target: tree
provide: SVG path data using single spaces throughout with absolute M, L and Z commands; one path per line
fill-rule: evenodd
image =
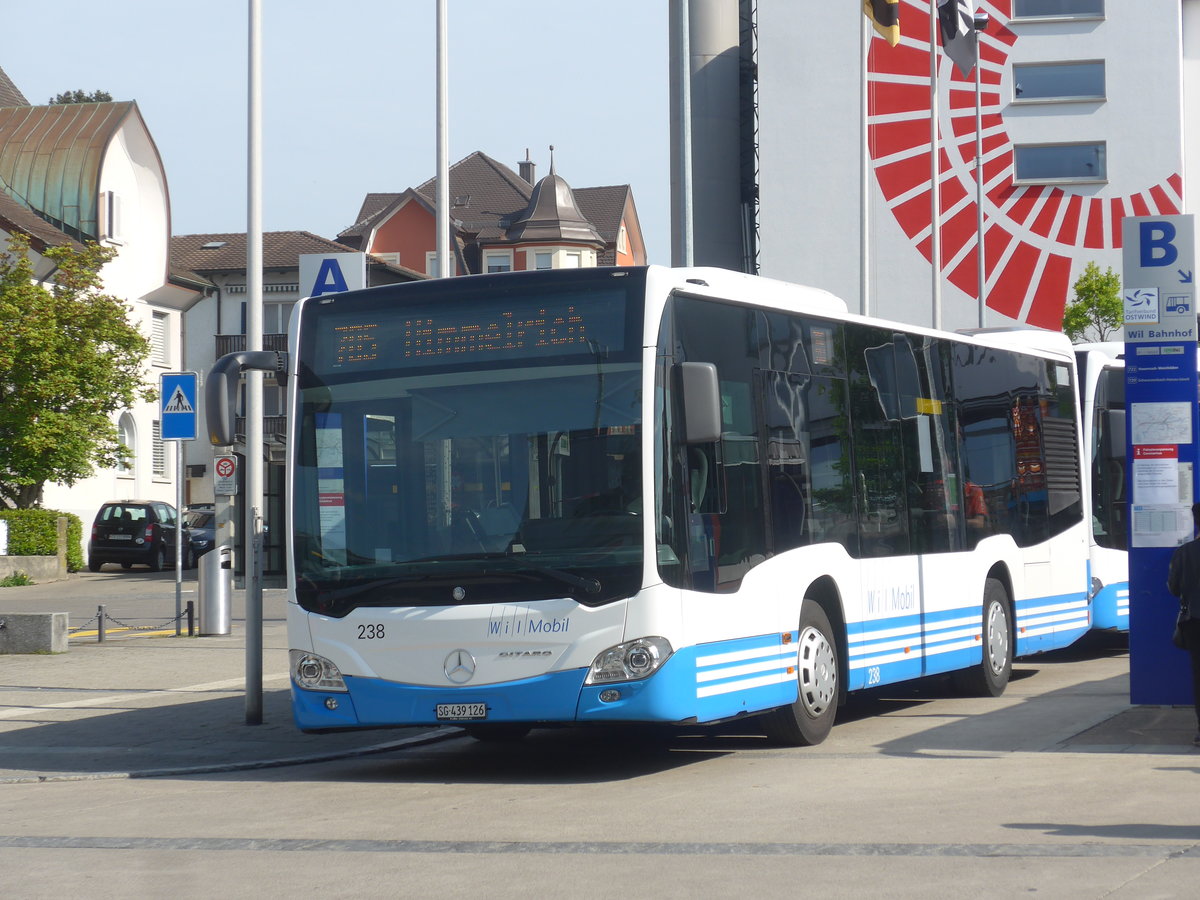
M 113 98 L 108 92 L 99 90 L 89 93 L 80 90 L 60 92 L 48 101 L 48 105 L 60 105 L 99 102 L 111 102 Z
M 1064 312 L 1062 329 L 1074 344 L 1093 340 L 1106 341 L 1119 332 L 1123 325 L 1124 318 L 1120 278 L 1110 266 L 1102 275 L 1096 262 L 1089 262 L 1074 284 L 1075 300 L 1068 304 Z
M 0 502 L 22 509 L 38 506 L 45 482 L 72 484 L 92 474 L 96 466 L 111 467 L 126 458 L 114 417 L 137 402 L 155 400 L 155 391 L 143 381 L 143 366 L 150 344 L 130 320 L 125 302 L 100 290 L 99 271 L 116 252 L 91 242 L 81 250 L 71 246 L 45 249 L 43 256 L 57 266 L 51 287 L 36 282 L 27 238 L 15 234 L 8 239 L 9 253 L 0 255 Z

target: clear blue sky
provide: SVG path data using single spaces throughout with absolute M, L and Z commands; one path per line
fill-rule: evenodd
M 652 262 L 670 264 L 667 3 L 663 0 L 506 0 L 449 0 L 449 152 L 451 163 L 478 149 L 514 168 L 528 147 L 541 176 L 548 171 L 549 145 L 554 144 L 557 171 L 574 187 L 631 183 Z M 435 0 L 263 0 L 264 229 L 306 230 L 331 238 L 353 222 L 367 192 L 400 191 L 435 175 Z M 28 8 L 0 34 L 0 65 L 32 104 L 66 90 L 107 90 L 115 100 L 136 100 L 163 159 L 170 190 L 175 234 L 246 230 L 246 76 L 248 3 L 244 0 L 212 0 L 204 4 L 140 0 L 60 0 Z

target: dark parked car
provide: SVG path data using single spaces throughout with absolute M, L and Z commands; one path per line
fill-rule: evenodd
M 211 504 L 200 504 L 188 507 L 185 511 L 185 522 L 188 528 L 190 536 L 190 544 L 194 558 L 198 558 L 215 547 L 215 507 Z
M 95 518 L 88 547 L 88 563 L 90 571 L 97 572 L 104 563 L 119 563 L 125 570 L 136 564 L 148 565 L 154 572 L 173 566 L 175 558 L 176 512 L 172 505 L 159 501 L 124 500 L 108 502 L 102 505 Z M 183 566 L 191 569 L 195 564 L 195 555 L 189 544 L 185 543 Z M 184 533 L 186 542 L 190 533 L 185 525 Z

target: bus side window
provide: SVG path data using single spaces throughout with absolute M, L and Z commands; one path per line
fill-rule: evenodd
M 847 331 L 847 354 L 851 367 L 851 405 L 861 554 L 865 557 L 905 555 L 909 552 L 908 494 L 902 461 L 904 444 L 896 386 L 895 357 L 892 331 L 875 328 L 861 328 Z

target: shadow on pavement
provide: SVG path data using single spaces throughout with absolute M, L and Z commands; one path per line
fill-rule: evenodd
M 287 689 L 263 691 L 263 725 L 245 725 L 245 696 L 221 691 L 221 696 L 205 698 L 203 693 L 182 695 L 163 705 L 161 695 L 154 698 L 160 705 L 137 708 L 145 691 L 108 692 L 127 699 L 128 708 L 114 712 L 111 707 L 50 709 L 0 721 L 0 781 L 30 776 L 99 775 L 127 773 L 134 777 L 201 768 L 227 769 L 278 764 L 280 760 L 330 758 L 393 744 L 414 730 L 392 730 L 321 736 L 301 734 L 293 724 Z

